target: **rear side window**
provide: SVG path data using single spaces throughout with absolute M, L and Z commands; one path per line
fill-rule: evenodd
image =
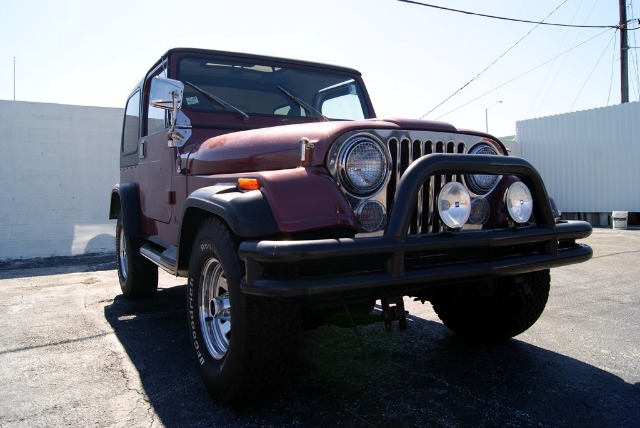
M 126 106 L 123 128 L 121 155 L 124 156 L 137 152 L 138 148 L 138 136 L 140 121 L 140 91 L 136 91 L 129 99 Z

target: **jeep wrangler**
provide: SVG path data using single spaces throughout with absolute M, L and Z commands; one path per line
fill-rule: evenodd
M 118 277 L 124 297 L 147 298 L 157 292 L 158 268 L 187 279 L 186 294 L 189 339 L 206 389 L 226 403 L 254 399 L 280 382 L 292 362 L 300 330 L 331 322 L 366 323 L 375 312 L 387 330 L 407 327 L 404 297 L 431 303 L 444 325 L 460 336 L 480 340 L 506 339 L 522 333 L 536 322 L 544 308 L 550 291 L 550 268 L 586 261 L 593 255 L 590 247 L 575 241 L 590 235 L 592 226 L 582 221 L 561 221 L 538 173 L 526 160 L 509 156 L 501 141 L 486 133 L 461 130 L 447 123 L 408 119 L 377 119 L 360 73 L 349 68 L 281 58 L 178 47 L 164 54 L 134 89 L 126 104 L 120 152 L 120 182 L 112 189 L 109 218 L 117 220 L 115 241 Z

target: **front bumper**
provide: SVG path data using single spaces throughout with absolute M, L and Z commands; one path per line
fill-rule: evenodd
M 574 241 L 590 236 L 592 229 L 590 223 L 579 221 L 555 222 L 545 188 L 539 175 L 529 163 L 519 158 L 495 156 L 433 154 L 418 159 L 407 170 L 398 186 L 388 225 L 383 236 L 370 238 L 304 240 L 298 241 L 246 241 L 241 244 L 238 255 L 245 261 L 246 273 L 242 283 L 242 291 L 247 294 L 275 297 L 326 297 L 350 295 L 376 295 L 384 293 L 403 293 L 432 286 L 515 275 L 582 262 L 591 258 L 593 252 L 589 246 Z M 534 196 L 536 225 L 517 228 L 415 235 L 408 236 L 409 223 L 418 192 L 425 180 L 434 175 L 443 174 L 472 174 L 516 175 L 530 188 Z

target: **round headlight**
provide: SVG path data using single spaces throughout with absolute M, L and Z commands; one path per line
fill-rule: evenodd
M 369 200 L 360 203 L 356 209 L 356 215 L 361 229 L 365 232 L 375 232 L 382 229 L 386 222 L 386 211 L 384 205 L 380 202 Z
M 438 197 L 438 209 L 441 219 L 448 227 L 453 229 L 460 228 L 467 222 L 471 211 L 471 199 L 468 191 L 461 183 L 455 182 L 450 182 L 443 187 Z
M 348 190 L 353 193 L 359 195 L 371 194 L 380 188 L 384 183 L 388 174 L 388 158 L 381 144 L 369 137 L 363 136 L 359 136 L 350 141 L 343 149 L 341 157 L 341 162 L 343 183 Z
M 514 182 L 508 189 L 506 195 L 506 204 L 510 217 L 517 223 L 526 223 L 529 219 L 533 211 L 533 199 L 530 191 L 524 183 L 520 182 Z
M 495 186 L 501 177 L 497 175 L 477 174 L 473 175 L 467 175 L 465 178 L 467 185 L 472 192 L 478 195 L 484 195 L 490 192 Z M 469 154 L 492 155 L 498 155 L 496 149 L 492 146 L 486 143 L 481 143 L 472 148 Z

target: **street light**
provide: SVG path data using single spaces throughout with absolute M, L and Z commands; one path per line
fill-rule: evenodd
M 488 111 L 493 107 L 498 104 L 504 102 L 502 101 L 497 101 L 489 107 L 485 109 L 485 117 L 486 133 L 488 133 L 489 132 L 488 127 Z

